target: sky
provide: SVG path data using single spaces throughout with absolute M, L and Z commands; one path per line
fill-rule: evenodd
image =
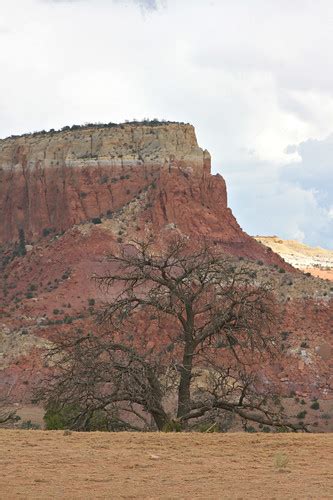
M 0 137 L 27 132 L 89 122 L 121 122 L 127 119 L 155 118 L 188 122 L 195 126 L 199 145 L 210 150 L 214 174 L 220 172 L 227 181 L 229 204 L 243 229 L 253 235 L 275 235 L 333 249 L 333 67 L 331 60 L 333 41 L 333 0 L 0 0 Z

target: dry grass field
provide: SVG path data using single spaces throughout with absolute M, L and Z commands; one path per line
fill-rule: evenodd
M 61 431 L 40 431 L 0 430 L 0 498 L 6 500 L 17 499 L 120 499 L 124 498 L 153 499 L 228 499 L 326 499 L 333 498 L 333 434 L 306 435 L 294 434 L 225 434 L 99 433 L 68 433 Z

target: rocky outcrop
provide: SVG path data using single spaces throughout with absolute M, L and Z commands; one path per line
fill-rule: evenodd
M 282 257 L 283 259 L 294 267 L 309 272 L 314 275 L 325 279 L 329 279 L 333 280 L 333 251 L 317 247 L 311 247 L 297 241 L 291 240 L 284 240 L 274 236 L 263 237 L 258 235 L 255 239 L 263 244 Z
M 27 242 L 35 240 L 45 232 L 61 232 L 80 222 L 105 215 L 118 209 L 127 203 L 153 182 L 159 172 L 180 170 L 188 175 L 201 177 L 210 173 L 210 155 L 198 146 L 193 126 L 180 124 L 161 124 L 157 126 L 125 124 L 108 128 L 86 128 L 21 136 L 0 141 L 0 209 L 2 216 L 0 227 L 0 243 L 18 240 L 18 230 L 23 228 Z

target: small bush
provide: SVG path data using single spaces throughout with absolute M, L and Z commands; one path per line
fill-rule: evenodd
M 301 420 L 302 419 L 304 419 L 307 413 L 307 412 L 308 411 L 304 410 L 302 411 L 297 414 L 297 418 Z
M 164 432 L 181 432 L 182 428 L 180 423 L 173 420 L 165 424 L 162 430 Z
M 285 469 L 289 462 L 289 460 L 288 456 L 282 453 L 278 453 L 274 458 L 274 464 L 275 466 L 279 471 Z
M 102 222 L 100 217 L 94 217 L 96 218 L 92 218 L 91 221 L 93 224 L 101 224 Z
M 271 432 L 271 428 L 268 426 L 263 426 L 262 431 L 262 432 L 266 433 L 270 433 Z
M 88 304 L 90 307 L 95 305 L 95 299 L 93 298 L 89 298 L 88 300 Z
M 70 271 L 68 270 L 67 270 L 63 273 L 62 278 L 64 280 L 68 279 L 70 275 Z
M 255 428 L 252 426 L 248 426 L 244 429 L 245 431 L 246 432 L 251 433 L 255 433 L 257 432 Z
M 50 403 L 47 407 L 44 419 L 47 430 L 60 430 L 71 429 L 75 427 L 75 423 L 80 411 L 79 405 L 69 404 L 62 405 L 55 403 Z M 109 431 L 109 421 L 106 414 L 102 410 L 97 410 L 92 413 L 87 421 L 83 430 L 88 431 Z
M 77 406 L 68 404 L 62 407 L 58 404 L 52 403 L 46 408 L 46 412 L 44 416 L 45 425 L 47 430 L 57 430 L 61 429 L 63 430 L 70 427 L 72 421 L 78 413 Z
M 319 402 L 318 401 L 314 401 L 311 405 L 310 408 L 314 410 L 319 410 L 320 406 Z
M 288 336 L 289 338 L 290 332 L 288 331 L 283 331 L 282 333 L 281 331 L 281 336 L 283 340 L 287 340 Z
M 45 237 L 49 236 L 54 230 L 51 228 L 44 228 L 42 232 L 42 236 Z
M 34 423 L 30 420 L 24 420 L 20 425 L 20 429 L 27 430 L 36 430 L 40 429 L 40 425 L 36 423 Z
M 100 184 L 104 184 L 108 182 L 109 178 L 107 175 L 102 175 L 99 181 Z

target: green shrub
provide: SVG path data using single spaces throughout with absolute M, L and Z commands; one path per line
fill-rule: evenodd
M 300 419 L 304 419 L 307 413 L 307 412 L 308 411 L 304 410 L 302 411 L 297 414 L 297 418 Z
M 330 420 L 332 417 L 332 415 L 328 413 L 323 413 L 320 417 L 321 419 L 326 420 Z
M 62 406 L 56 403 L 52 403 L 47 406 L 46 411 L 44 418 L 45 425 L 47 430 L 55 430 L 70 428 L 74 419 L 78 413 L 78 409 L 76 405 L 69 404 Z
M 164 432 L 180 432 L 182 431 L 182 427 L 180 423 L 173 420 L 172 420 L 165 424 L 162 430 Z
M 311 405 L 310 408 L 314 410 L 319 410 L 320 406 L 319 402 L 318 401 L 314 401 Z
M 288 331 L 282 331 L 281 334 L 281 336 L 283 340 L 287 340 L 288 336 L 289 338 L 290 332 Z
M 271 432 L 271 428 L 268 426 L 263 426 L 262 431 L 262 432 L 266 433 L 270 433 Z
M 246 426 L 245 430 L 244 428 L 245 432 L 251 433 L 255 433 L 258 431 L 252 426 Z
M 73 404 L 69 404 L 61 405 L 57 403 L 50 403 L 47 407 L 44 419 L 47 430 L 62 430 L 75 428 L 75 423 L 80 412 L 80 406 Z M 80 428 L 80 430 L 89 431 L 108 431 L 111 425 L 105 412 L 98 410 L 93 412 L 87 420 L 84 428 Z
M 20 425 L 20 429 L 29 430 L 36 430 L 40 429 L 40 425 L 36 423 L 34 423 L 30 420 L 24 420 Z
M 51 228 L 44 228 L 42 232 L 42 236 L 45 237 L 49 236 L 54 230 Z
M 14 254 L 18 256 L 23 256 L 27 254 L 26 249 L 25 244 L 26 246 L 25 238 L 25 234 L 23 228 L 19 229 L 19 242 Z

